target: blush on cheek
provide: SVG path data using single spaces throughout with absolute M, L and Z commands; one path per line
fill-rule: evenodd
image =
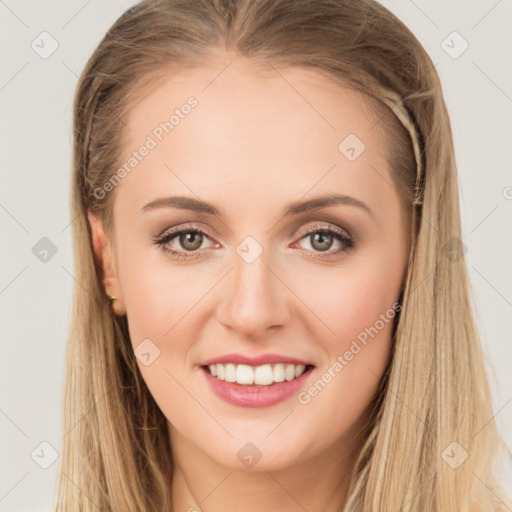
M 311 321 L 318 324 L 316 330 L 323 329 L 325 333 L 324 339 L 331 339 L 336 344 L 356 338 L 365 329 L 370 328 L 380 319 L 380 315 L 385 314 L 391 315 L 390 309 L 398 298 L 399 292 L 389 288 L 389 281 L 383 279 L 382 273 L 377 280 L 368 275 L 360 279 L 358 275 L 332 280 L 326 287 L 317 281 L 314 286 L 305 287 L 301 292 L 307 299 L 307 306 L 313 313 Z M 379 331 L 385 327 L 380 325 Z M 306 296 L 306 287 L 309 291 Z
M 187 298 L 183 296 L 182 289 L 168 268 L 161 268 L 157 265 L 153 264 L 147 256 L 138 253 L 136 248 L 132 250 L 126 248 L 125 257 L 120 263 L 119 274 L 123 292 L 123 297 L 126 307 L 128 320 L 131 330 L 132 340 L 135 344 L 138 340 L 153 336 L 159 338 L 163 336 L 172 326 L 176 322 L 176 318 L 184 307 Z

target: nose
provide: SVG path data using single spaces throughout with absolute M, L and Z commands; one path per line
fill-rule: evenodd
M 217 309 L 217 317 L 219 322 L 242 337 L 256 339 L 268 337 L 271 332 L 285 325 L 290 317 L 286 294 L 286 288 L 276 276 L 274 270 L 270 268 L 264 251 L 255 261 L 248 263 L 236 253 L 233 257 L 234 266 L 223 284 L 222 300 Z

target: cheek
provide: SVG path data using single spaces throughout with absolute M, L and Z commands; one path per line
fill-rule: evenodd
M 141 374 L 153 397 L 167 418 L 178 419 L 197 412 L 190 397 L 181 385 L 189 376 L 185 366 L 192 341 L 199 339 L 200 331 L 197 326 L 196 310 L 193 306 L 208 289 L 205 283 L 198 279 L 184 269 L 174 268 L 161 256 L 155 258 L 156 250 L 145 248 L 141 250 L 134 247 L 132 251 L 125 251 L 126 256 L 120 264 L 119 272 L 126 307 L 129 332 L 131 342 Z M 149 354 L 148 358 L 144 359 L 144 354 Z
M 396 317 L 395 304 L 399 298 L 404 261 L 395 250 L 381 251 L 376 255 L 363 255 L 352 263 L 335 271 L 331 269 L 307 284 L 299 293 L 308 298 L 308 305 L 322 321 L 313 320 L 308 329 L 316 334 L 315 341 L 323 349 L 324 357 L 321 368 L 317 368 L 316 380 L 297 397 L 305 416 L 315 423 L 323 423 L 327 431 L 333 433 L 345 430 L 359 418 L 375 395 L 389 359 L 393 328 Z
M 126 308 L 130 339 L 137 358 L 137 364 L 152 396 L 166 416 L 175 420 L 197 413 L 196 405 L 182 385 L 190 378 L 189 360 L 190 350 L 201 336 L 202 323 L 197 316 L 202 312 L 200 299 L 211 289 L 211 280 L 198 278 L 197 269 L 185 266 L 179 267 L 167 260 L 157 248 L 131 242 L 127 236 L 119 263 L 119 276 Z
M 294 279 L 294 287 L 298 296 L 304 298 L 304 304 L 315 314 L 310 318 L 316 318 L 317 341 L 326 340 L 321 342 L 330 352 L 343 349 L 344 345 L 372 326 L 380 319 L 380 315 L 386 313 L 398 299 L 400 292 L 404 262 L 402 257 L 396 251 L 382 252 L 375 253 L 368 252 L 352 259 L 347 258 L 347 263 L 342 263 L 338 266 L 326 267 L 317 270 L 308 278 Z M 381 330 L 385 330 L 380 321 L 377 326 Z
M 136 243 L 126 237 L 120 252 L 121 256 L 118 263 L 119 269 L 119 277 L 126 307 L 131 339 L 134 347 L 143 339 L 148 338 L 162 341 L 172 336 L 175 324 L 187 323 L 187 313 L 205 291 L 205 286 L 204 280 L 198 279 L 191 267 L 178 267 L 167 260 L 159 248 L 142 243 Z

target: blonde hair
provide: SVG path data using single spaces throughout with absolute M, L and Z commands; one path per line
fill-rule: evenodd
M 391 175 L 411 219 L 412 244 L 402 298 L 402 309 L 396 321 L 390 363 L 376 397 L 365 445 L 354 468 L 346 511 L 489 511 L 498 488 L 493 471 L 499 443 L 481 349 L 470 305 L 466 264 L 460 244 L 461 234 L 456 170 L 450 123 L 435 67 L 417 39 L 394 15 L 373 0 L 146 0 L 129 9 L 112 26 L 90 58 L 80 78 L 75 97 L 72 195 L 71 199 L 75 269 L 73 315 L 66 355 L 63 410 L 63 437 L 55 511 L 171 511 L 172 454 L 165 419 L 141 377 L 130 342 L 126 317 L 113 315 L 102 282 L 102 271 L 93 251 L 87 210 L 99 215 L 109 233 L 112 226 L 112 193 L 99 200 L 93 191 L 105 183 L 122 161 L 124 118 L 134 102 L 173 69 L 200 66 L 223 51 L 232 51 L 277 69 L 289 66 L 313 69 L 365 94 L 384 127 Z M 453 441 L 469 454 L 467 460 L 454 470 L 441 456 Z

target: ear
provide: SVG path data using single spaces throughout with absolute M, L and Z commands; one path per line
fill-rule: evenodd
M 116 268 L 114 255 L 109 241 L 105 235 L 102 221 L 92 212 L 88 211 L 88 219 L 91 227 L 93 248 L 96 258 L 100 264 L 102 275 L 102 280 L 106 296 L 115 296 L 112 302 L 112 308 L 117 315 L 126 315 L 126 310 L 124 300 Z

